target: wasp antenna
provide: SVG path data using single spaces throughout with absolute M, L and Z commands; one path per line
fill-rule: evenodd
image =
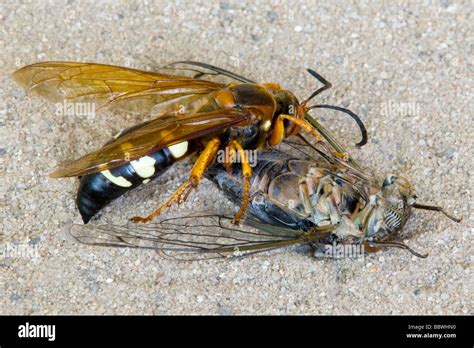
M 462 218 L 457 218 L 451 215 L 445 211 L 442 207 L 425 205 L 415 203 L 415 204 L 412 205 L 412 207 L 417 209 L 435 211 L 440 212 L 450 219 L 458 223 L 462 221 Z
M 427 258 L 428 254 L 421 254 L 415 251 L 404 243 L 393 241 L 390 242 L 369 242 L 370 247 L 371 246 L 378 247 L 390 247 L 403 249 L 408 251 L 412 254 L 420 258 Z
M 354 119 L 358 126 L 361 132 L 362 138 L 360 142 L 355 144 L 358 148 L 366 144 L 368 140 L 368 133 L 366 128 L 360 117 L 350 110 L 342 107 L 322 104 L 324 105 L 314 105 L 307 109 L 323 108 L 330 109 L 342 112 L 347 114 L 353 119 Z
M 188 65 L 201 67 L 229 77 L 244 83 L 256 83 L 256 82 L 237 74 L 225 69 L 217 67 L 216 66 L 205 63 L 193 61 L 177 61 L 170 64 L 169 65 L 183 64 Z
M 313 70 L 308 68 L 307 71 L 320 82 L 324 85 L 324 86 L 318 89 L 309 96 L 306 100 L 301 103 L 305 105 L 313 98 L 325 90 L 331 88 L 332 84 L 319 74 Z
M 313 70 L 308 68 L 307 71 L 314 77 L 323 84 L 326 89 L 328 89 L 332 87 L 332 84 L 323 77 L 320 74 Z

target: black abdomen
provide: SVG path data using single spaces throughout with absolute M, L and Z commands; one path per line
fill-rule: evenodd
M 144 183 L 147 183 L 160 175 L 172 164 L 176 161 L 172 153 L 167 147 L 156 152 L 129 163 L 123 166 L 98 173 L 91 174 L 80 177 L 80 184 L 76 200 L 76 202 L 84 223 L 88 223 L 93 216 L 109 203 L 122 195 L 126 192 Z

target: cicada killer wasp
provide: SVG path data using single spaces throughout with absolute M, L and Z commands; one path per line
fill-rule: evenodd
M 74 62 L 45 62 L 29 65 L 14 72 L 13 78 L 26 88 L 54 101 L 87 101 L 95 103 L 99 108 L 114 107 L 151 116 L 150 120 L 137 125 L 117 136 L 103 147 L 80 158 L 60 165 L 50 176 L 54 178 L 67 177 L 80 177 L 81 182 L 76 201 L 84 222 L 88 222 L 101 208 L 130 189 L 154 179 L 173 163 L 192 154 L 198 155 L 187 181 L 182 184 L 167 201 L 147 217 L 133 217 L 131 221 L 144 223 L 148 222 L 173 203 L 185 201 L 190 192 L 197 187 L 206 170 L 213 162 L 219 149 L 240 155 L 242 169 L 244 193 L 240 210 L 234 215 L 237 223 L 244 214 L 249 200 L 249 189 L 252 173 L 245 150 L 278 145 L 287 137 L 301 131 L 309 133 L 319 142 L 323 142 L 323 138 L 336 149 L 339 156 L 347 158 L 347 154 L 314 118 L 310 124 L 305 118 L 310 109 L 324 107 L 344 111 L 356 120 L 364 135 L 360 145 L 366 142 L 367 134 L 360 119 L 347 109 L 325 105 L 308 105 L 308 101 L 332 85 L 311 69 L 307 70 L 324 85 L 300 103 L 294 94 L 275 83 L 260 84 L 228 71 L 203 63 L 187 61 L 174 63 L 161 70 L 153 72 L 102 64 Z M 230 83 L 213 82 L 202 77 L 219 74 L 231 79 Z M 194 73 L 191 77 L 168 73 L 172 67 Z

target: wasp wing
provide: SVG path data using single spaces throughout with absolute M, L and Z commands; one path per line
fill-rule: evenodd
M 209 93 L 224 88 L 225 84 L 187 77 L 102 64 L 58 61 L 59 62 L 42 62 L 23 67 L 13 73 L 14 80 L 27 89 L 34 91 L 43 97 L 55 102 L 66 100 L 74 102 L 87 102 L 94 103 L 97 109 L 108 107 L 112 107 L 140 114 L 159 113 L 162 107 L 184 100 L 188 103 Z
M 54 178 L 79 176 L 99 172 L 104 170 L 121 166 L 131 161 L 174 144 L 202 137 L 210 136 L 247 119 L 247 113 L 242 109 L 224 109 L 206 113 L 202 113 L 186 116 L 172 114 L 161 116 L 134 129 L 126 134 L 107 144 L 103 147 L 76 160 L 61 165 L 49 176 Z
M 233 225 L 233 216 L 221 214 L 213 214 L 199 212 L 188 215 L 164 219 L 156 223 L 141 225 L 134 224 L 122 225 L 107 224 L 99 225 L 75 225 L 71 231 L 72 236 L 81 243 L 100 246 L 138 248 L 156 250 L 171 258 L 185 260 L 193 260 L 228 257 L 241 257 L 256 253 L 293 245 L 304 244 L 317 241 L 328 236 L 329 232 L 325 231 L 316 232 L 310 237 L 304 232 L 287 228 L 276 227 L 253 220 L 247 219 L 246 225 L 238 226 Z
M 167 72 L 171 74 L 184 75 L 200 79 L 204 77 L 208 78 L 212 78 L 212 80 L 227 84 L 233 82 L 250 83 L 254 84 L 258 83 L 254 81 L 225 69 L 217 67 L 213 65 L 205 63 L 193 61 L 178 61 L 166 65 L 158 70 L 160 71 Z

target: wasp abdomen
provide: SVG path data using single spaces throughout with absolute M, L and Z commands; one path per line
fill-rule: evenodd
M 136 160 L 131 161 L 126 165 L 97 173 L 87 175 L 80 177 L 80 185 L 77 196 L 76 202 L 84 223 L 88 223 L 92 217 L 100 211 L 105 206 L 128 191 L 142 184 L 147 183 L 159 176 L 169 167 L 175 162 L 189 153 L 189 149 L 188 142 L 185 141 L 160 150 Z

